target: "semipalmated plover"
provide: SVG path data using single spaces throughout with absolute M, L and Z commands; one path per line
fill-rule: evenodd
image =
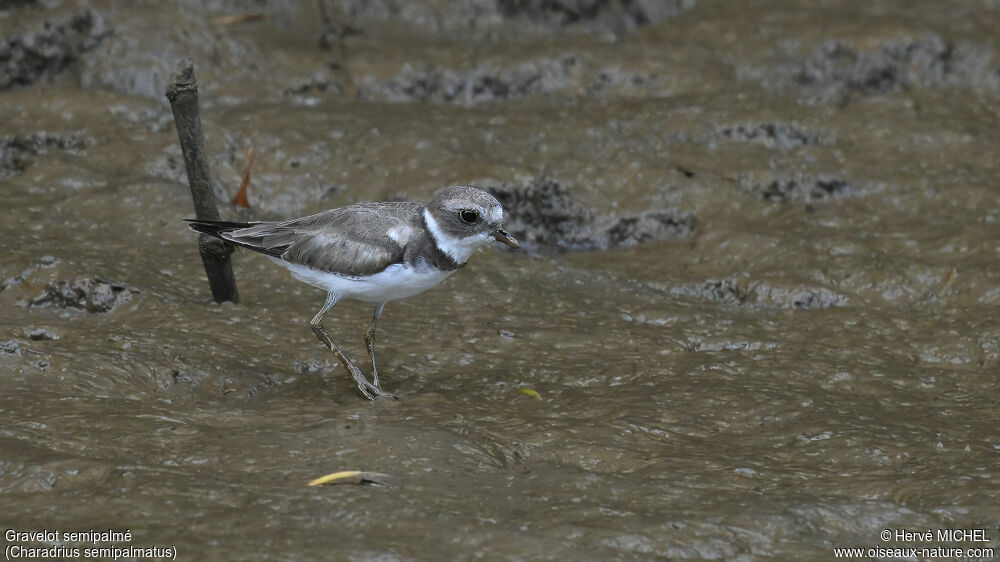
M 437 284 L 463 266 L 477 249 L 495 240 L 515 249 L 520 245 L 502 226 L 503 211 L 498 201 L 490 194 L 472 186 L 453 186 L 438 192 L 428 203 L 408 202 L 359 203 L 288 221 L 247 223 L 200 220 L 189 220 L 190 228 L 266 255 L 274 262 L 286 268 L 299 280 L 327 291 L 326 302 L 310 322 L 313 332 L 336 356 L 356 382 L 361 393 L 372 401 L 377 396 L 392 396 L 381 389 L 375 362 L 374 346 L 376 324 L 387 302 L 415 295 Z M 340 299 L 351 298 L 375 304 L 374 312 L 364 338 L 372 363 L 372 382 L 368 380 L 332 340 L 322 324 L 324 316 Z

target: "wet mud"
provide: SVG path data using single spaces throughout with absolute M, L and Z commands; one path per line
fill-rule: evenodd
M 0 526 L 17 531 L 131 529 L 133 546 L 176 545 L 179 560 L 365 560 L 830 559 L 834 548 L 929 546 L 922 541 L 880 539 L 881 530 L 981 529 L 985 542 L 932 541 L 930 546 L 1000 548 L 1000 230 L 1000 45 L 996 2 L 799 2 L 470 0 L 466 1 L 177 2 L 149 3 L 0 1 Z M 325 296 L 249 251 L 232 254 L 241 303 L 212 303 L 193 235 L 182 222 L 194 212 L 164 90 L 181 57 L 196 64 L 207 151 L 224 219 L 286 219 L 363 200 L 424 199 L 450 183 L 476 183 L 498 195 L 522 250 L 485 250 L 436 289 L 385 307 L 376 344 L 382 381 L 400 400 L 369 403 L 307 326 Z M 326 316 L 331 336 L 367 371 L 363 333 L 372 312 L 365 304 L 344 301 Z M 386 474 L 385 485 L 307 486 L 314 478 L 344 469 Z M 254 149 L 248 209 L 230 204 L 246 169 L 248 148 Z
M 552 179 L 540 177 L 529 179 L 519 186 L 487 179 L 475 182 L 494 195 L 502 205 L 507 216 L 505 226 L 520 241 L 526 245 L 526 251 L 552 250 L 577 251 L 632 246 L 643 242 L 682 239 L 692 235 L 696 219 L 690 214 L 670 210 L 650 211 L 623 216 L 615 216 L 587 207 L 575 199 L 570 191 Z

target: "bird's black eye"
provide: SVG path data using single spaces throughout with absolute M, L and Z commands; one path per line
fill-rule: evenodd
M 479 213 L 474 210 L 467 210 L 461 210 L 459 214 L 462 221 L 466 223 L 471 224 L 475 222 L 479 219 Z

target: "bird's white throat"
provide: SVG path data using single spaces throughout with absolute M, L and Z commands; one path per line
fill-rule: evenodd
M 424 220 L 437 248 L 459 264 L 465 264 L 477 249 L 490 242 L 491 237 L 487 232 L 465 237 L 456 237 L 445 233 L 426 207 L 423 211 Z

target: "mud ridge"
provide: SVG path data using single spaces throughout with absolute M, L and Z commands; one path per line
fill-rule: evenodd
M 973 87 L 988 79 L 989 73 L 985 67 L 990 58 L 990 53 L 969 45 L 957 45 L 936 35 L 926 37 L 886 42 L 881 48 L 867 51 L 858 49 L 844 41 L 830 40 L 823 43 L 804 61 L 796 79 L 802 86 L 818 86 L 837 94 L 851 91 L 869 95 L 881 94 L 913 86 L 943 87 L 948 86 Z M 992 68 L 991 87 L 997 87 L 997 68 Z
M 589 96 L 609 96 L 622 91 L 655 91 L 662 81 L 656 73 L 639 73 L 616 67 L 592 68 L 578 55 L 568 54 L 557 57 L 542 57 L 522 62 L 514 66 L 501 67 L 494 63 L 488 62 L 469 68 L 441 68 L 429 63 L 419 64 L 406 64 L 398 74 L 388 79 L 366 76 L 358 80 L 358 99 L 397 102 L 423 102 L 452 103 L 469 106 L 481 103 L 554 93 L 573 94 L 580 92 Z M 288 91 L 288 96 L 299 93 Z
M 801 310 L 822 309 L 847 306 L 847 296 L 823 287 L 793 286 L 778 286 L 767 282 L 735 279 L 729 279 L 708 279 L 700 283 L 685 283 L 668 287 L 659 285 L 653 286 L 657 291 L 664 292 L 676 297 L 684 297 L 721 304 L 729 304 L 746 305 L 755 303 L 759 305 L 769 305 L 785 309 L 797 309 Z
M 468 0 L 443 3 L 437 2 L 402 0 L 328 0 L 327 4 L 339 20 L 337 27 L 348 29 L 362 29 L 369 23 L 399 23 L 431 31 L 483 30 L 502 25 L 528 25 L 538 30 L 549 31 L 578 27 L 591 31 L 618 35 L 677 16 L 693 8 L 697 0 Z
M 589 208 L 573 198 L 568 190 L 552 178 L 541 177 L 528 180 L 519 185 L 493 180 L 479 182 L 482 187 L 496 196 L 505 209 L 505 226 L 520 240 L 531 246 L 546 246 L 575 251 L 627 247 L 646 242 L 688 238 L 693 232 L 696 222 L 692 214 L 669 210 L 654 210 L 631 215 L 616 216 Z
M 922 37 L 888 41 L 873 49 L 862 49 L 844 40 L 830 39 L 820 44 L 799 63 L 789 79 L 792 84 L 802 89 L 812 103 L 841 102 L 850 94 L 869 96 L 882 95 L 915 87 L 934 88 L 962 88 L 992 90 L 1000 89 L 1000 67 L 993 61 L 994 55 L 992 49 L 963 42 L 954 42 L 933 34 Z
M 0 356 L 20 356 L 23 352 L 20 345 L 17 341 L 13 340 L 9 340 L 7 341 L 0 342 Z
M 92 139 L 76 134 L 67 135 L 43 132 L 20 136 L 14 136 L 10 135 L 0 138 L 0 180 L 10 179 L 18 175 L 30 166 L 35 156 L 44 154 L 51 150 L 79 151 L 92 143 Z
M 51 281 L 40 295 L 28 301 L 27 305 L 31 307 L 49 307 L 81 309 L 93 313 L 104 313 L 111 312 L 119 306 L 131 301 L 132 295 L 139 290 L 116 282 L 108 281 L 93 277 L 80 276 L 70 280 Z
M 673 17 L 690 9 L 696 4 L 695 0 L 624 0 L 620 2 L 608 0 L 498 0 L 497 4 L 502 14 L 507 18 L 525 18 L 538 25 L 548 28 L 557 28 L 579 24 L 605 31 L 615 31 L 632 30 Z
M 65 19 L 47 20 L 42 25 L 42 29 L 15 33 L 0 42 L 0 89 L 31 84 L 41 79 L 46 79 L 56 76 L 74 64 L 82 54 L 96 47 L 108 32 L 102 18 L 98 13 L 88 9 L 79 12 Z
M 472 104 L 495 100 L 510 99 L 556 91 L 566 87 L 570 83 L 572 70 L 579 64 L 575 56 L 566 56 L 559 58 L 539 58 L 511 68 L 499 68 L 489 63 L 463 70 L 443 69 L 430 64 L 416 66 L 407 64 L 399 75 L 386 81 L 379 81 L 371 77 L 360 79 L 357 96 L 364 100 L 377 99 L 399 102 L 439 102 Z
M 756 142 L 768 147 L 788 150 L 804 146 L 826 145 L 831 143 L 831 139 L 823 138 L 817 133 L 811 132 L 793 123 L 777 121 L 777 122 L 748 123 L 724 125 L 717 129 L 717 133 L 726 139 L 736 142 Z
M 749 174 L 741 175 L 739 179 L 740 186 L 745 192 L 773 203 L 819 202 L 850 195 L 856 191 L 855 185 L 835 175 L 825 174 L 814 175 L 802 173 L 786 177 L 775 177 L 769 176 L 762 178 Z

